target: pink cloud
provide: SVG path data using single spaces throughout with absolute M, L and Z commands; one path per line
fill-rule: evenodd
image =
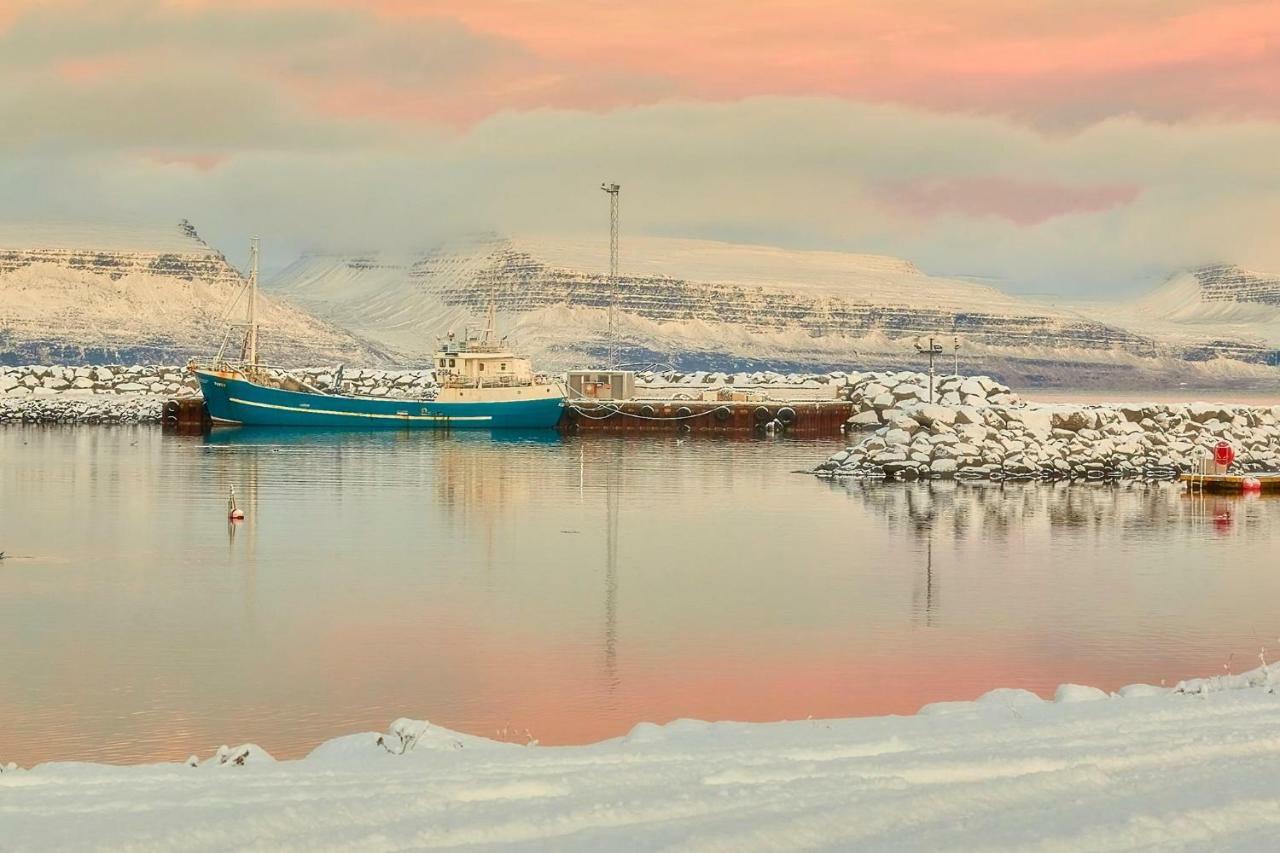
M 1150 0 L 1133 4 L 1086 4 L 1049 0 L 1012 4 L 1003 0 L 919 0 L 913 3 L 867 2 L 732 0 L 698 3 L 655 0 L 641 4 L 537 3 L 509 0 L 475 3 L 464 0 L 380 0 L 376 6 L 387 16 L 449 15 L 477 31 L 507 38 L 546 60 L 592 69 L 663 75 L 685 96 L 714 99 L 763 95 L 827 95 L 952 110 L 1015 113 L 1055 123 L 1130 113 L 1174 117 L 1210 113 L 1280 114 L 1280 6 L 1269 0 Z
M 160 75 L 195 61 L 248 69 L 265 83 L 284 85 L 300 102 L 325 115 L 366 116 L 467 126 L 501 111 L 559 107 L 598 111 L 677 98 L 719 101 L 764 95 L 825 96 L 946 111 L 1014 115 L 1039 126 L 1078 126 L 1111 116 L 1129 114 L 1172 121 L 1207 115 L 1280 117 L 1280 4 L 1270 0 L 1135 0 L 1122 4 L 1090 0 L 938 0 L 846 2 L 842 0 L 647 0 L 643 3 L 505 0 L 172 0 L 139 4 L 133 17 L 156 28 L 129 48 L 138 74 Z M 0 0 L 0 32 L 26 14 L 76 21 L 84 17 L 83 1 L 36 4 L 28 0 Z M 56 59 L 57 73 L 73 83 L 112 73 L 114 67 L 98 55 Z M 254 37 L 166 50 L 165 25 L 188 37 L 245 32 Z M 90 5 L 92 14 L 110 19 L 115 13 Z M 51 46 L 71 43 L 50 37 Z
M 1135 185 L 1111 185 L 1078 187 L 993 177 L 977 177 L 921 181 L 887 186 L 880 189 L 878 195 L 886 206 L 916 218 L 929 219 L 948 214 L 1000 217 L 1020 226 L 1034 226 L 1059 216 L 1101 212 L 1133 202 L 1141 192 Z

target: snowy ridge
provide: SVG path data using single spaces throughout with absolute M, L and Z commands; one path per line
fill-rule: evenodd
M 0 249 L 0 363 L 39 363 L 181 362 L 192 356 L 208 356 L 217 350 L 224 332 L 226 312 L 243 279 L 222 255 L 208 247 L 187 222 L 170 229 L 104 229 L 4 228 L 0 244 L 12 246 L 28 241 L 22 249 Z M 344 361 L 374 365 L 385 359 L 384 351 L 286 304 L 264 297 L 260 306 L 264 359 L 285 364 Z
M 1280 277 L 1247 271 L 1229 264 L 1178 272 L 1153 292 L 1127 305 L 1103 307 L 1096 306 L 1088 312 L 1097 317 L 1105 316 L 1129 327 L 1140 328 L 1152 335 L 1180 345 L 1200 355 L 1222 354 L 1244 360 L 1275 364 L 1280 363 Z
M 980 284 L 925 276 L 907 261 L 879 256 L 797 251 L 696 240 L 646 237 L 628 239 L 619 282 L 619 332 L 623 350 L 637 361 L 673 352 L 721 362 L 727 369 L 737 357 L 814 364 L 848 363 L 853 352 L 893 353 L 899 360 L 917 335 L 958 333 L 975 352 L 1025 352 L 1033 349 L 1102 355 L 1117 350 L 1150 353 L 1155 344 L 1141 335 L 1062 309 L 1021 300 Z M 416 255 L 307 256 L 275 278 L 273 289 L 331 321 L 399 349 L 422 351 L 446 330 L 474 321 L 492 299 L 523 348 L 548 367 L 567 367 L 593 360 L 603 348 L 610 288 L 600 241 L 490 237 L 446 244 Z
M 350 735 L 324 743 L 303 760 L 279 762 L 254 744 L 219 748 L 209 760 L 138 766 L 48 764 L 27 771 L 0 764 L 0 825 L 7 843 L 23 850 L 130 848 L 204 850 L 255 848 L 394 850 L 443 846 L 532 847 L 571 850 L 687 848 L 731 850 L 822 849 L 1041 849 L 1133 850 L 1157 848 L 1270 849 L 1280 825 L 1273 793 L 1280 781 L 1280 704 L 1275 673 L 1265 666 L 1247 675 L 1184 682 L 1173 689 L 1135 684 L 1112 694 L 1087 686 L 1061 685 L 1051 702 L 1025 690 L 994 690 L 972 702 L 937 702 L 914 716 L 753 724 L 680 720 L 661 726 L 640 723 L 626 737 L 587 746 L 543 747 L 494 742 L 408 719 L 396 720 L 388 732 Z

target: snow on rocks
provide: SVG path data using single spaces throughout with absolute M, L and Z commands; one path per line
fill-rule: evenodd
M 110 397 L 77 397 L 57 395 L 10 398 L 0 398 L 0 423 L 89 424 L 128 424 L 157 423 L 161 421 L 164 399 L 154 396 L 132 396 L 124 394 Z
M 193 756 L 186 761 L 188 766 L 203 768 L 232 767 L 240 767 L 250 764 L 274 763 L 276 759 L 258 745 L 251 743 L 232 748 L 225 745 L 220 746 L 213 756 L 203 761 L 199 761 Z
M 928 427 L 935 419 L 951 426 L 957 422 L 972 423 L 974 410 L 995 406 L 1015 406 L 1021 401 L 1008 387 L 987 376 L 947 376 L 934 378 L 934 392 L 931 400 L 929 389 L 930 382 L 927 374 L 909 371 L 891 373 L 845 373 L 845 383 L 838 396 L 853 403 L 854 410 L 845 427 L 850 431 L 864 431 L 891 422 L 910 409 L 913 418 Z
M 1258 655 L 1263 662 L 1261 666 L 1253 670 L 1240 674 L 1227 674 L 1205 678 L 1190 679 L 1179 682 L 1173 689 L 1173 693 L 1189 695 L 1205 695 L 1210 693 L 1235 690 L 1262 689 L 1273 695 L 1280 686 L 1280 671 L 1265 662 L 1265 650 Z
M 886 477 L 908 480 L 925 478 L 990 479 L 1075 479 L 1098 480 L 1132 477 L 1170 479 L 1195 469 L 1218 441 L 1228 441 L 1237 451 L 1231 472 L 1242 473 L 1280 469 L 1280 407 L 1267 408 L 1202 404 L 1149 404 L 1114 406 L 1029 405 L 943 406 L 917 403 L 875 413 L 884 423 L 869 433 L 849 432 L 855 443 L 818 466 L 814 473 L 824 477 Z
M 781 373 L 773 371 L 738 372 L 710 371 L 689 371 L 667 370 L 663 371 L 640 371 L 636 373 L 636 382 L 643 386 L 688 386 L 698 388 L 717 388 L 730 386 L 743 388 L 766 386 L 789 386 L 815 388 L 826 386 L 844 386 L 849 375 L 842 371 L 833 371 L 825 374 L 807 373 Z
M 198 383 L 183 367 L 155 365 L 64 366 L 50 365 L 26 365 L 22 366 L 0 366 L 0 399 L 29 396 L 40 388 L 83 395 L 126 395 L 149 394 L 172 396 L 198 394 Z
M 70 367 L 42 365 L 0 367 L 0 422 L 113 424 L 118 423 L 160 423 L 164 399 L 199 395 L 198 381 L 184 367 L 169 365 L 119 365 Z M 341 378 L 343 392 L 375 396 L 426 399 L 433 397 L 438 387 L 434 370 L 400 370 L 353 369 L 344 371 Z M 293 370 L 289 374 L 322 391 L 333 390 L 338 377 L 334 367 Z

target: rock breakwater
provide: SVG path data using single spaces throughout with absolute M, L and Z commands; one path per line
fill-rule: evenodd
M 933 378 L 932 383 L 928 374 L 912 371 L 892 372 L 851 373 L 845 375 L 845 384 L 838 396 L 854 403 L 854 413 L 847 422 L 847 429 L 854 431 L 875 430 L 909 409 L 936 404 L 947 407 L 981 408 L 1018 405 L 1021 401 L 1008 387 L 988 376 L 965 376 L 955 375 Z
M 0 398 L 0 423 L 65 424 L 148 424 L 161 422 L 164 398 L 159 396 L 121 394 L 113 397 L 89 397 L 69 395 L 15 398 Z
M 165 398 L 200 395 L 197 380 L 182 367 L 171 365 L 133 365 L 69 366 L 32 365 L 0 368 L 0 422 L 47 423 L 160 423 Z M 431 398 L 438 387 L 433 370 L 344 370 L 341 376 L 342 391 L 376 397 Z M 335 367 L 289 371 L 291 375 L 322 391 L 333 390 L 338 377 Z
M 1168 479 L 1195 469 L 1218 441 L 1228 441 L 1237 453 L 1231 471 L 1241 473 L 1280 469 L 1280 406 L 1265 408 L 1204 403 L 1109 405 L 932 405 L 915 402 L 878 411 L 886 421 L 816 467 L 818 476 L 905 479 L 1102 479 L 1129 478 Z

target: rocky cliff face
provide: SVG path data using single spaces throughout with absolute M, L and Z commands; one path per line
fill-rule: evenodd
M 942 335 L 949 345 L 957 334 L 966 357 L 1055 359 L 1094 358 L 1115 350 L 1149 354 L 1159 346 L 1151 338 L 1097 319 L 1014 298 L 986 286 L 926 276 L 905 260 L 826 252 L 801 252 L 691 240 L 646 238 L 629 240 L 617 289 L 618 333 L 622 352 L 635 360 L 676 358 L 686 368 L 742 369 L 767 364 L 797 369 L 864 363 L 898 363 L 916 357 L 912 344 L 917 336 Z M 597 361 L 606 347 L 605 332 L 611 289 L 600 241 L 515 240 L 492 238 L 440 247 L 416 256 L 307 256 L 273 282 L 277 292 L 327 318 L 397 349 L 426 352 L 442 332 L 475 321 L 492 300 L 524 348 L 550 368 Z
M 51 363 L 171 362 L 216 352 L 224 334 L 227 309 L 242 282 L 241 274 L 201 239 L 188 222 L 173 228 L 67 228 L 0 226 L 0 364 Z M 263 359 L 288 364 L 342 361 L 371 364 L 385 360 L 383 350 L 286 304 L 264 298 L 261 309 Z
M 918 337 L 939 336 L 950 364 L 958 337 L 961 364 L 1028 385 L 1086 382 L 1113 387 L 1164 381 L 1154 377 L 1177 373 L 1180 381 L 1197 378 L 1176 365 L 1228 359 L 1259 366 L 1273 362 L 1271 347 L 1233 329 L 1160 326 L 1148 316 L 1111 308 L 1078 311 L 1017 298 L 979 284 L 927 276 L 901 259 L 830 252 L 806 252 L 670 238 L 632 238 L 625 242 L 617 291 L 618 341 L 626 361 L 673 361 L 685 369 L 748 370 L 764 367 L 797 371 L 834 368 L 893 369 L 922 362 L 912 345 Z M 612 296 L 603 241 L 486 238 L 444 245 L 416 255 L 308 256 L 289 268 L 274 283 L 277 291 L 321 316 L 396 349 L 426 354 L 444 331 L 475 323 L 491 300 L 522 348 L 549 369 L 598 363 L 606 350 L 607 310 Z
M 1249 271 L 1233 265 L 1215 265 L 1197 269 L 1193 273 L 1200 287 L 1201 299 L 1206 302 L 1228 302 L 1255 303 L 1280 307 L 1280 277 Z

